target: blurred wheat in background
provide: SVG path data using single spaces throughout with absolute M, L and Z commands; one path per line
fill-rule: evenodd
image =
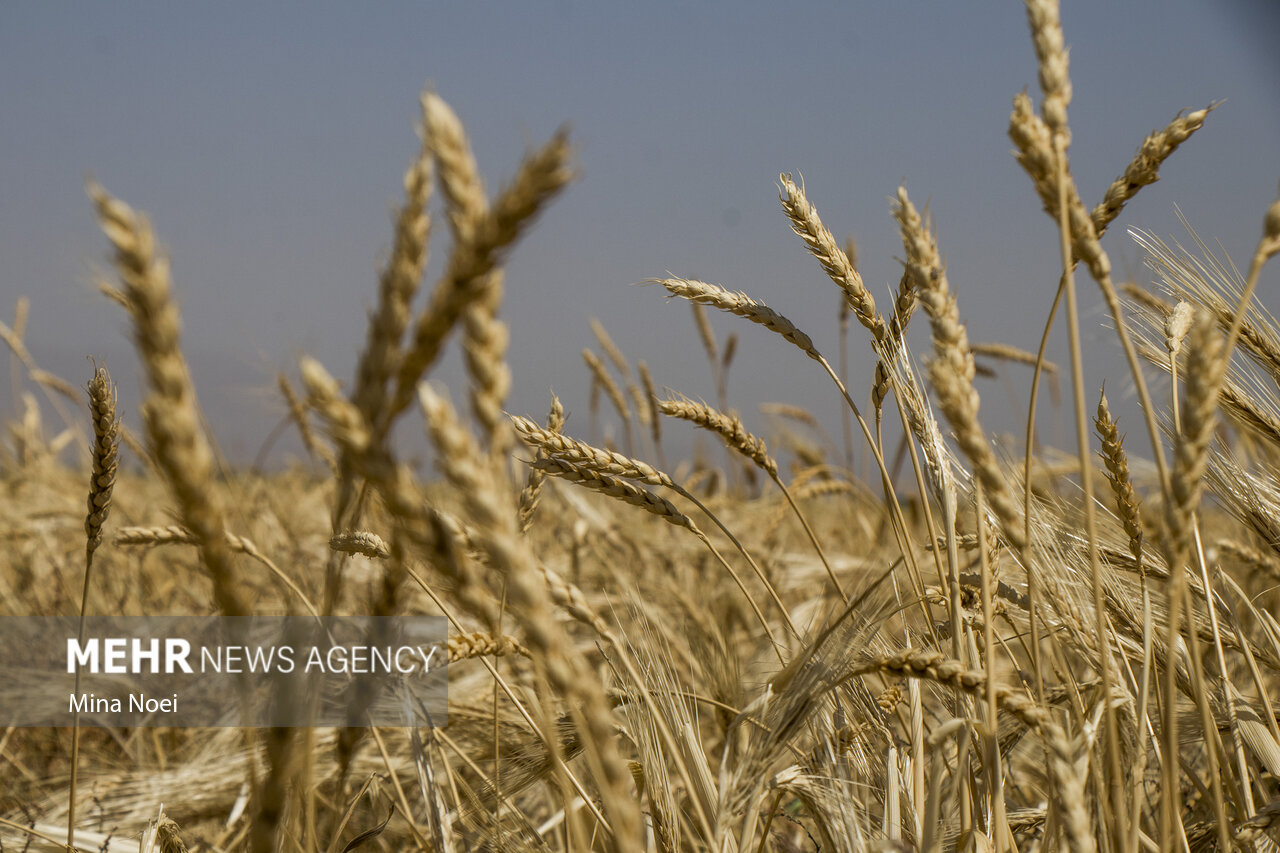
M 949 280 L 936 223 L 899 187 L 891 211 L 902 242 L 902 279 L 892 299 L 878 303 L 863 281 L 854 244 L 837 239 L 797 176 L 779 175 L 779 227 L 793 230 L 843 301 L 840 354 L 834 361 L 785 314 L 788 292 L 753 293 L 672 273 L 651 280 L 653 296 L 687 301 L 716 382 L 715 404 L 657 386 L 644 361 L 630 362 L 599 320 L 580 330 L 592 384 L 591 432 L 572 435 L 554 394 L 545 419 L 504 411 L 512 382 L 503 314 L 504 262 L 575 177 L 572 143 L 563 130 L 529 152 L 495 193 L 487 189 L 462 122 L 439 94 L 422 95 L 419 137 L 358 363 L 340 375 L 307 355 L 278 384 L 308 462 L 272 475 L 225 465 L 205 427 L 182 347 L 178 283 L 148 218 L 95 184 L 88 192 L 112 251 L 115 280 L 101 288 L 127 316 L 147 387 L 142 400 L 119 400 L 106 367 L 96 365 L 85 393 L 39 369 L 24 344 L 27 302 L 1 331 L 22 376 L 24 413 L 1 444 L 5 614 L 303 611 L 316 618 L 442 613 L 450 622 L 450 722 L 441 728 L 5 729 L 0 738 L 0 835 L 5 849 L 162 850 L 801 850 L 1146 851 L 1273 850 L 1280 811 L 1280 625 L 1274 617 L 1280 553 L 1280 327 L 1256 295 L 1280 243 L 1280 201 L 1260 213 L 1262 236 L 1243 273 L 1190 232 L 1190 248 L 1134 231 L 1157 286 L 1149 291 L 1118 279 L 1099 239 L 1215 107 L 1183 113 L 1147 137 L 1099 199 L 1082 198 L 1070 167 L 1072 85 L 1056 1 L 1026 0 L 1041 96 L 1014 96 L 1007 134 L 1060 249 L 1057 295 L 1043 333 L 1066 326 L 1070 365 L 1004 344 L 971 342 L 964 320 L 964 282 Z M 794 362 L 848 407 L 839 427 L 782 401 L 759 426 L 732 409 L 728 378 L 737 350 L 772 332 L 801 352 Z M 1118 424 L 1104 390 L 1084 382 L 1079 290 L 1098 286 L 1127 369 L 1107 386 L 1137 395 L 1141 421 Z M 992 441 L 974 377 L 1014 368 L 1035 373 L 1020 454 Z M 1061 453 L 1036 441 L 1038 390 L 1046 378 L 1067 382 L 1077 445 Z M 725 452 L 678 462 L 663 444 L 672 422 L 683 419 L 723 442 Z M 434 476 L 399 455 L 394 431 L 408 421 L 430 437 Z M 463 355 L 468 387 L 451 394 L 430 378 L 452 336 Z M 877 365 L 871 388 L 850 387 L 849 350 Z M 932 349 L 912 353 L 905 332 L 922 313 Z M 419 297 L 431 249 L 447 246 L 442 272 Z M 715 310 L 747 321 L 721 340 L 706 316 Z M 620 425 L 621 445 L 597 438 L 601 421 Z M 88 443 L 90 474 L 64 450 Z M 50 409 L 65 425 L 54 437 L 41 419 Z M 906 437 L 886 447 L 886 421 Z M 353 692 L 350 720 L 367 708 Z

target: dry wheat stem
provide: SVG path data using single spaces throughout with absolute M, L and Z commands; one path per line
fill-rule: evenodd
M 472 409 L 494 455 L 503 456 L 507 448 L 507 438 L 501 434 L 503 405 L 510 388 L 511 378 L 506 356 L 509 337 L 506 325 L 497 319 L 504 291 L 504 278 L 501 270 L 496 268 L 475 279 L 472 298 L 462 312 L 464 363 L 472 380 L 471 397 Z M 454 112 L 442 99 L 431 92 L 424 100 L 426 123 L 426 144 L 435 160 L 442 193 L 447 203 L 449 220 L 456 247 L 473 240 L 490 208 L 465 129 Z
M 173 489 L 183 521 L 199 538 L 205 566 L 213 582 L 215 602 L 227 618 L 243 617 L 248 611 L 237 586 L 236 576 L 223 536 L 224 525 L 219 501 L 212 483 L 212 455 L 200 429 L 196 398 L 179 344 L 180 326 L 179 311 L 173 297 L 167 260 L 158 254 L 150 224 L 127 205 L 109 196 L 100 186 L 90 184 L 88 191 L 96 206 L 102 228 L 115 248 L 115 262 L 134 324 L 134 342 L 142 358 L 150 392 L 142 409 L 148 437 L 160 467 Z
M 581 351 L 583 360 L 589 369 L 594 380 L 604 391 L 621 419 L 624 428 L 628 448 L 631 444 L 630 409 L 621 390 L 598 357 L 590 350 L 585 348 Z
M 1122 346 L 1141 406 L 1162 491 L 1167 494 L 1169 483 L 1169 473 L 1152 400 L 1111 276 L 1110 260 L 1098 241 L 1098 233 L 1077 192 L 1073 181 L 1067 179 L 1063 194 L 1059 191 L 1055 156 L 1050 132 L 1044 121 L 1034 114 L 1029 97 L 1024 92 L 1016 96 L 1008 132 L 1016 147 L 1015 155 L 1039 193 L 1047 213 L 1057 219 L 1061 197 L 1065 192 L 1073 259 L 1084 262 L 1101 290 Z
M 636 418 L 643 427 L 650 427 L 652 415 L 650 401 L 641 387 L 633 382 L 628 381 L 627 392 L 631 399 L 631 403 L 634 408 Z
M 889 353 L 895 352 L 901 346 L 906 327 L 919 302 L 910 272 L 904 269 L 897 289 L 893 314 L 888 323 L 888 338 L 882 348 Z M 885 360 L 886 356 L 882 354 L 878 360 L 875 368 L 872 395 L 873 406 L 877 413 L 877 422 L 883 402 L 891 387 L 891 373 Z
M 709 548 L 737 585 L 769 639 L 772 647 L 781 660 L 780 647 L 767 620 L 740 577 L 696 524 L 668 501 L 643 488 L 595 469 L 588 464 L 578 464 L 556 455 L 543 459 L 534 460 L 531 464 L 548 474 L 638 507 L 661 518 L 670 524 L 687 529 Z M 775 601 L 792 631 L 798 634 L 785 609 L 774 593 Z
M 695 321 L 695 325 L 709 362 L 714 368 L 719 362 L 718 346 L 714 333 L 702 304 L 697 301 L 690 301 L 690 307 Z
M 1089 260 L 1089 268 L 1100 285 L 1114 320 L 1138 389 L 1162 484 L 1168 484 L 1164 458 L 1144 379 L 1138 367 L 1132 343 L 1121 319 L 1120 307 L 1110 282 L 1110 267 L 1095 238 L 1119 211 L 1119 207 L 1144 184 L 1155 181 L 1159 161 L 1176 147 L 1176 143 L 1159 152 L 1161 143 L 1157 135 L 1149 138 L 1125 176 L 1126 196 L 1117 195 L 1121 178 L 1112 185 L 1106 204 L 1095 207 L 1091 216 L 1085 216 L 1072 183 L 1067 191 L 1075 256 Z M 1018 159 L 1032 179 L 1047 211 L 1052 215 L 1059 203 L 1059 185 L 1056 180 L 1056 159 L 1047 126 L 1030 109 L 1030 101 L 1024 93 L 1016 98 L 1010 124 L 1010 136 L 1018 148 Z M 1169 128 L 1171 142 L 1184 129 L 1189 133 L 1197 129 L 1201 114 L 1184 125 L 1176 122 Z M 1146 291 L 1138 294 L 1146 298 Z M 1175 142 L 1184 141 L 1184 135 Z
M 799 631 L 792 622 L 788 611 L 766 574 L 741 542 L 725 524 L 686 488 L 677 483 L 667 474 L 640 460 L 624 456 L 616 452 L 594 447 L 579 440 L 541 428 L 530 419 L 512 415 L 512 423 L 522 438 L 550 456 L 574 466 L 610 477 L 617 477 L 669 488 L 699 508 L 722 531 L 748 563 L 780 611 L 790 630 L 798 637 Z M 584 483 L 589 489 L 600 487 Z M 619 493 L 612 496 L 628 500 Z M 572 479 L 568 474 L 560 474 L 563 478 Z M 536 459 L 533 467 L 539 468 Z
M 1149 395 L 1110 275 L 1110 262 L 1097 241 L 1098 232 L 1106 225 L 1105 216 L 1096 221 L 1083 207 L 1067 168 L 1065 151 L 1068 141 L 1062 84 L 1066 81 L 1066 55 L 1062 48 L 1056 3 L 1046 0 L 1032 0 L 1027 4 L 1041 65 L 1042 85 L 1046 95 L 1045 122 L 1037 120 L 1024 93 L 1016 99 L 1009 133 L 1019 148 L 1019 159 L 1033 179 L 1049 213 L 1058 208 L 1064 245 L 1063 254 L 1069 306 L 1069 322 L 1076 323 L 1071 272 L 1071 255 L 1084 261 L 1102 290 L 1122 344 L 1139 394 L 1164 494 L 1169 497 L 1170 481 Z M 1108 705 L 1108 752 L 1112 778 L 1119 776 L 1112 710 Z M 1088 471 L 1082 469 L 1086 491 L 1086 527 L 1092 519 L 1092 505 L 1088 493 Z M 1074 372 L 1079 373 L 1078 335 L 1072 334 Z M 1076 388 L 1077 421 L 1083 420 L 1082 390 Z M 1214 801 L 1221 825 L 1225 823 L 1217 788 Z M 1167 830 L 1171 813 L 1166 801 L 1163 822 Z M 1090 535 L 1091 566 L 1096 559 Z M 1081 446 L 1082 466 L 1088 452 Z M 1095 599 L 1099 584 L 1095 570 Z M 1228 843 L 1224 834 L 1219 842 Z
M 29 377 L 39 384 L 44 395 L 49 401 L 63 422 L 75 437 L 81 435 L 79 421 L 63 403 L 62 396 L 77 404 L 81 401 L 78 394 L 74 389 L 70 395 L 65 394 L 67 383 L 57 379 L 57 386 L 47 381 L 41 381 L 41 377 L 50 377 L 47 373 L 39 368 L 27 348 L 23 340 L 26 322 L 27 302 L 26 298 L 20 298 L 15 308 L 15 319 L 13 329 L 0 321 L 0 337 L 10 349 L 16 359 L 27 371 Z M 13 381 L 16 388 L 18 374 L 14 371 Z M 50 390 L 56 390 L 58 395 L 50 394 Z
M 808 356 L 816 360 L 820 357 L 808 335 L 801 331 L 787 318 L 741 292 L 733 292 L 719 286 L 700 281 L 676 278 L 652 279 L 651 283 L 661 284 L 671 295 L 680 297 L 694 303 L 711 305 L 763 326 L 780 335 L 803 351 Z
M 1039 360 L 1036 354 L 1011 345 L 997 342 L 987 342 L 983 343 L 970 343 L 970 351 L 976 356 L 982 356 L 1034 367 Z M 1053 362 L 1045 360 L 1042 364 L 1042 371 L 1051 374 L 1058 374 L 1058 366 Z
M 1037 50 L 1040 54 L 1042 83 L 1046 100 L 1041 110 L 1051 128 L 1059 206 L 1055 218 L 1058 228 L 1072 374 L 1073 408 L 1076 429 L 1080 484 L 1083 495 L 1086 545 L 1093 599 L 1095 633 L 1099 638 L 1106 637 L 1107 622 L 1101 565 L 1098 553 L 1097 523 L 1085 398 L 1085 385 L 1074 257 L 1082 254 L 1096 278 L 1109 280 L 1109 267 L 1096 236 L 1096 229 L 1084 210 L 1069 169 L 1067 150 L 1070 138 L 1065 121 L 1065 105 L 1061 127 L 1056 127 L 1051 114 L 1053 94 L 1044 84 L 1046 65 L 1054 62 L 1054 58 Z M 1099 798 L 1104 822 L 1110 828 L 1115 817 L 1114 839 L 1120 843 L 1130 835 L 1126 823 L 1128 816 L 1115 707 L 1107 700 L 1103 705 L 1106 763 L 1110 799 Z M 1098 651 L 1103 695 L 1110 697 L 1115 671 L 1110 646 L 1104 646 Z M 1045 26 L 1057 29 L 1057 0 L 1028 0 L 1029 11 L 1039 6 L 1046 10 Z M 1066 73 L 1066 53 L 1061 51 L 1060 61 L 1064 78 Z M 1073 250 L 1072 233 L 1079 233 L 1078 249 Z
M 626 456 L 614 451 L 598 448 L 549 428 L 543 428 L 531 419 L 513 414 L 510 419 L 520 437 L 549 455 L 553 455 L 577 465 L 584 465 L 605 474 L 676 489 L 677 485 L 670 476 L 641 460 Z
M 332 508 L 331 529 L 340 530 L 349 525 L 354 503 L 354 476 L 357 471 L 367 466 L 369 456 L 374 449 L 374 438 L 367 421 L 357 406 L 343 395 L 336 379 L 316 360 L 303 355 L 299 361 L 299 371 L 308 395 L 308 404 L 319 416 L 337 447 L 341 466 L 339 473 L 337 495 Z M 326 575 L 323 610 L 330 614 L 340 591 L 341 579 L 339 566 L 331 562 Z
M 277 376 L 277 384 L 288 409 L 289 417 L 298 428 L 300 437 L 307 452 L 313 459 L 319 458 L 332 469 L 336 464 L 331 454 L 317 439 L 311 425 L 306 408 L 298 397 L 286 375 L 281 371 Z
M 1249 306 L 1261 275 L 1262 268 L 1269 259 L 1280 252 L 1280 197 L 1270 206 L 1264 216 L 1262 235 L 1251 261 L 1249 272 L 1223 346 L 1222 360 L 1229 365 L 1236 344 L 1242 333 L 1249 311 Z
M 126 526 L 118 529 L 113 540 L 116 547 L 153 547 L 172 544 L 200 546 L 202 541 L 189 529 L 178 525 L 161 526 Z M 264 566 L 294 594 L 319 624 L 323 624 L 319 613 L 304 591 L 273 561 L 261 552 L 251 540 L 224 530 L 223 538 L 229 551 L 245 554 Z
M 32 381 L 53 391 L 74 402 L 80 402 L 79 394 L 75 386 L 63 379 L 40 368 L 36 368 L 28 372 L 29 377 Z
M 385 403 L 388 381 L 397 368 L 401 353 L 401 341 L 410 319 L 410 304 L 419 286 L 427 260 L 430 226 L 430 218 L 427 208 L 431 186 L 431 153 L 428 147 L 429 131 L 427 100 L 429 96 L 424 95 L 422 101 L 423 119 L 418 131 L 423 143 L 418 154 L 404 176 L 404 202 L 395 219 L 395 234 L 390 258 L 380 277 L 377 306 L 369 320 L 365 345 L 357 365 L 355 386 L 350 398 L 368 422 L 374 422 Z
M 1195 515 L 1199 502 L 1214 428 L 1217 393 L 1226 368 L 1222 343 L 1211 315 L 1202 309 L 1193 322 L 1190 335 L 1186 374 L 1187 406 L 1176 447 L 1171 486 L 1171 500 L 1166 508 L 1168 539 L 1166 544 L 1169 569 L 1166 642 L 1171 649 L 1177 646 L 1186 591 L 1187 566 L 1195 545 Z M 1176 755 L 1178 722 L 1176 713 L 1169 702 L 1165 716 L 1166 755 Z M 1170 666 L 1166 675 L 1166 696 L 1173 696 L 1176 688 L 1176 668 Z M 1215 809 L 1224 815 L 1219 780 L 1214 779 Z M 1165 785 L 1178 776 L 1175 762 L 1165 769 Z M 1195 690 L 1202 715 L 1207 712 L 1202 691 Z M 1198 656 L 1198 640 L 1193 636 L 1189 645 L 1193 658 Z M 1216 762 L 1214 746 L 1206 742 L 1211 764 Z M 1169 807 L 1176 810 L 1176 802 Z
M 861 324 L 872 333 L 875 343 L 879 344 L 888 334 L 888 329 L 882 317 L 877 313 L 874 300 L 847 254 L 838 246 L 833 235 L 822 222 L 815 207 L 807 199 L 802 186 L 796 184 L 789 173 L 779 175 L 781 203 L 795 233 L 802 238 L 809 250 L 820 263 L 831 279 L 843 292 L 846 300 Z
M 542 472 L 535 468 L 530 468 L 527 476 L 526 483 L 519 496 L 518 503 L 518 513 L 521 533 L 527 533 L 532 524 L 534 514 L 540 502 L 544 476 Z M 565 413 L 559 398 L 552 394 L 552 400 L 547 419 L 546 431 L 553 434 L 558 434 L 562 428 L 565 420 Z
M 1020 551 L 1025 545 L 1021 518 L 1003 472 L 978 419 L 980 399 L 973 385 L 973 358 L 964 324 L 960 322 L 955 298 L 950 290 L 933 237 L 925 228 L 904 188 L 900 188 L 895 209 L 907 255 L 906 263 L 922 303 L 929 315 L 933 327 L 935 359 L 929 364 L 929 373 L 943 411 L 955 432 L 957 441 L 973 465 L 975 474 L 982 480 L 987 500 L 1001 524 L 1001 530 L 1012 545 Z
M 589 325 L 603 352 L 612 364 L 621 377 L 629 380 L 632 375 L 629 363 L 603 325 L 598 319 L 593 317 L 589 319 Z
M 544 582 L 518 533 L 514 509 L 507 498 L 499 493 L 498 479 L 484 469 L 489 466 L 469 435 L 460 425 L 450 404 L 424 384 L 419 387 L 419 400 L 446 475 L 464 498 L 491 564 L 505 576 L 509 611 L 524 630 L 527 642 L 541 671 L 555 688 L 581 707 L 574 715 L 596 775 L 612 826 L 611 844 L 616 851 L 639 851 L 640 814 L 628 791 L 632 782 L 613 736 L 612 715 L 601 687 L 552 614 L 550 599 Z
M 1071 140 L 1067 117 L 1071 88 L 1057 0 L 1026 0 L 1027 13 L 1039 67 L 1045 133 L 1031 133 L 1026 140 L 1039 150 L 1037 158 L 1041 166 L 1048 164 L 1051 170 L 1037 177 L 1034 170 L 1028 167 L 1059 230 L 1062 271 L 1061 281 L 1065 296 L 1072 369 L 1073 399 L 1084 506 L 1084 518 L 1097 636 L 1105 636 L 1101 567 L 1098 559 L 1096 517 L 1092 486 L 1077 294 L 1074 277 L 1074 258 L 1083 259 L 1103 290 L 1117 326 L 1122 326 L 1119 303 L 1111 286 L 1109 261 L 1098 242 L 1097 227 L 1084 208 L 1069 169 L 1067 151 Z M 1124 824 L 1128 816 L 1122 781 L 1115 707 L 1108 701 L 1104 706 L 1107 763 L 1112 801 L 1102 800 L 1104 820 L 1109 812 L 1118 819 L 1113 840 L 1122 844 L 1129 834 Z M 1119 331 L 1144 403 L 1148 398 L 1135 354 L 1123 327 Z M 1110 649 L 1103 649 L 1100 659 L 1104 695 L 1110 695 L 1112 679 Z M 1154 428 L 1154 417 L 1149 410 L 1147 419 L 1155 454 L 1162 452 Z M 1091 837 L 1088 852 L 1094 849 Z
M 678 399 L 667 399 L 659 402 L 659 407 L 663 414 L 688 421 L 721 437 L 726 445 L 754 463 L 776 481 L 778 477 L 778 467 L 776 461 L 769 455 L 764 441 L 750 433 L 735 414 L 724 414 L 704 404 L 682 397 Z
M 390 405 L 377 426 L 380 434 L 386 435 L 393 419 L 412 402 L 417 384 L 439 355 L 445 339 L 466 308 L 480 295 L 477 291 L 485 284 L 484 277 L 502 263 L 513 245 L 532 224 L 538 215 L 572 178 L 569 162 L 571 152 L 566 133 L 562 131 L 554 136 L 544 147 L 525 158 L 514 180 L 492 204 L 488 213 L 476 226 L 471 238 L 454 247 L 446 271 L 436 286 L 413 331 L 412 340 L 400 364 Z
M 106 368 L 95 363 L 94 375 L 88 384 L 89 409 L 93 428 L 93 446 L 91 454 L 91 477 L 88 495 L 88 510 L 84 525 L 86 537 L 84 574 L 77 635 L 79 643 L 84 643 L 88 602 L 94 554 L 103 539 L 102 529 L 109 514 L 118 466 L 118 449 L 120 438 L 120 419 L 116 416 L 117 398 L 116 388 Z M 70 764 L 67 846 L 74 847 L 80 737 L 79 712 L 73 714 L 73 733 Z M 79 696 L 81 684 L 81 669 L 76 666 L 73 693 Z
M 787 318 L 743 293 L 730 291 L 717 285 L 695 280 L 669 278 L 650 280 L 660 284 L 671 294 L 695 302 L 712 305 L 763 326 L 780 335 L 820 364 L 835 384 L 856 420 L 870 449 L 881 478 L 881 483 L 890 512 L 894 534 L 905 560 L 917 594 L 923 597 L 923 586 L 915 556 L 909 544 L 906 522 L 892 482 L 877 441 L 843 382 L 827 360 L 817 351 L 808 335 L 801 331 Z
M 719 435 L 728 447 L 750 460 L 766 472 L 779 488 L 798 519 L 819 556 L 836 593 L 849 602 L 836 577 L 833 569 L 812 528 L 779 475 L 776 461 L 768 454 L 764 441 L 748 432 L 737 415 L 721 413 L 704 404 L 682 398 L 677 400 L 662 400 L 659 405 L 663 414 L 685 420 Z
M 1029 543 L 1031 539 L 1032 516 L 1030 483 L 1035 442 L 1035 425 L 1041 376 L 1050 337 L 1065 291 L 1065 281 L 1060 281 L 1044 325 L 1040 341 L 1029 394 L 1028 409 L 1024 439 L 1023 482 L 1029 486 L 1023 489 L 1024 537 Z M 1030 571 L 1027 575 L 1027 589 L 1031 661 L 1035 676 L 1036 695 L 1043 703 L 1044 697 L 1043 671 L 1041 657 L 1041 641 L 1037 614 L 1039 595 L 1036 573 Z M 1021 554 L 1024 564 L 1031 565 L 1031 554 L 1029 550 Z
M 1218 104 L 1212 104 L 1205 108 L 1176 116 L 1166 127 L 1147 136 L 1122 174 L 1113 181 L 1104 194 L 1103 200 L 1090 213 L 1099 237 L 1119 214 L 1126 203 L 1143 187 L 1159 180 L 1158 171 L 1164 160 L 1194 133 L 1202 127 L 1207 116 Z
M 1209 314 L 1202 311 L 1193 325 L 1189 347 L 1186 381 L 1187 389 L 1187 407 L 1183 417 L 1182 434 L 1176 446 L 1172 485 L 1172 501 L 1168 508 L 1168 526 L 1173 540 L 1169 561 L 1174 585 L 1171 589 L 1180 589 L 1178 581 L 1191 550 L 1191 519 L 1198 505 L 1208 458 L 1208 450 L 1216 420 L 1217 394 L 1227 365 L 1223 358 L 1223 343 Z M 1176 616 L 1176 608 L 1170 615 Z
M 661 442 L 662 429 L 658 409 L 658 399 L 655 386 L 648 368 L 645 362 L 641 360 L 637 364 L 639 375 L 643 386 L 654 448 L 661 466 L 666 467 L 666 459 Z
M 86 562 L 91 561 L 93 552 L 102 541 L 102 529 L 110 511 L 111 500 L 117 472 L 120 435 L 120 420 L 116 414 L 117 397 L 115 387 L 105 367 L 96 365 L 94 377 L 88 385 L 89 407 L 94 434 L 91 481 L 88 500 L 88 511 L 85 522 L 86 542 Z
M 1048 769 L 1054 785 L 1053 796 L 1062 812 L 1063 827 L 1073 850 L 1091 849 L 1094 844 L 1092 819 L 1088 809 L 1084 781 L 1076 770 L 1074 749 L 1067 735 L 1049 713 L 1024 693 L 997 684 L 994 693 L 999 710 L 1009 714 L 1040 733 L 1048 752 Z M 985 690 L 989 676 L 982 670 L 969 668 L 959 661 L 948 658 L 940 652 L 914 649 L 907 649 L 892 654 L 868 659 L 854 664 L 833 686 L 869 673 L 877 672 L 930 681 L 972 694 Z

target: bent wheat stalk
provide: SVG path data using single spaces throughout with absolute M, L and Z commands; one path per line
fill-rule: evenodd
M 664 400 L 659 403 L 660 410 L 666 415 L 686 420 L 721 436 L 727 446 L 753 462 L 773 480 L 792 509 L 817 553 L 837 594 L 848 604 L 848 598 L 839 584 L 832 567 L 815 533 L 785 484 L 779 476 L 777 462 L 768 454 L 764 441 L 748 432 L 737 417 L 718 412 L 703 404 L 683 398 L 678 400 Z
M 624 456 L 616 452 L 594 447 L 576 439 L 540 427 L 530 419 L 518 416 L 511 416 L 512 423 L 525 441 L 536 446 L 547 455 L 584 471 L 596 472 L 603 477 L 617 477 L 669 488 L 699 508 L 726 536 L 747 561 L 778 608 L 790 631 L 799 639 L 800 634 L 776 591 L 759 565 L 727 526 L 699 500 L 665 473 L 640 460 Z M 534 468 L 572 480 L 570 474 L 558 473 L 540 465 L 538 459 L 532 463 Z M 601 489 L 598 482 L 587 482 L 581 478 L 577 481 L 588 488 Z M 619 493 L 611 495 L 635 504 L 634 500 Z M 671 506 L 668 502 L 644 490 L 639 491 Z M 705 540 L 705 535 L 699 530 L 694 534 Z M 680 519 L 686 517 L 676 511 Z M 663 514 L 651 509 L 656 514 Z

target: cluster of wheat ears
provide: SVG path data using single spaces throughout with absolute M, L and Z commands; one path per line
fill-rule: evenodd
M 4 612 L 216 610 L 229 619 L 271 606 L 303 609 L 322 622 L 339 614 L 443 613 L 450 623 L 450 723 L 440 728 L 137 730 L 7 728 L 0 736 L 0 840 L 16 848 L 141 849 L 346 851 L 355 848 L 466 850 L 1069 850 L 1075 853 L 1269 848 L 1280 817 L 1280 626 L 1273 614 L 1280 555 L 1280 327 L 1253 298 L 1266 261 L 1280 250 L 1280 200 L 1264 213 L 1262 238 L 1244 276 L 1199 244 L 1192 252 L 1139 233 L 1157 287 L 1117 284 L 1100 239 L 1167 157 L 1201 127 L 1212 107 L 1180 115 L 1147 138 L 1095 207 L 1087 208 L 1069 169 L 1069 66 L 1055 0 L 1026 0 L 1043 97 L 1016 96 L 1007 133 L 1061 244 L 1058 281 L 1044 341 L 1063 307 L 1070 343 L 1071 406 L 1079 446 L 1066 459 L 1032 451 L 1043 355 L 970 342 L 931 225 L 901 188 L 892 207 L 905 255 L 894 303 L 882 309 L 798 182 L 779 176 L 782 214 L 843 297 L 842 331 L 855 320 L 867 331 L 876 368 L 869 394 L 852 390 L 837 367 L 795 323 L 754 296 L 702 281 L 668 277 L 654 283 L 691 306 L 718 381 L 719 407 L 659 392 L 642 361 L 634 370 L 599 324 L 593 325 L 603 359 L 586 350 L 594 388 L 612 402 L 627 429 L 622 450 L 568 436 L 558 399 L 544 421 L 506 414 L 508 329 L 500 319 L 506 255 L 572 178 L 570 141 L 562 132 L 524 158 L 510 182 L 490 198 L 457 115 L 432 91 L 422 96 L 421 149 L 404 178 L 405 195 L 353 382 L 345 388 L 316 359 L 300 359 L 301 390 L 282 373 L 279 387 L 312 462 L 272 476 L 228 470 L 206 435 L 180 343 L 180 318 L 168 267 L 146 218 L 96 185 L 88 191 L 111 246 L 118 280 L 102 289 L 128 313 L 146 381 L 139 439 L 123 420 L 105 367 L 89 381 L 92 477 L 83 540 L 78 533 L 83 477 L 57 460 L 77 434 L 63 398 L 84 395 L 37 368 L 23 342 L 26 302 L 3 334 L 21 371 L 59 409 L 70 429 L 45 442 L 34 395 L 5 447 Z M 798 439 L 789 471 L 727 406 L 724 382 L 738 337 L 717 341 L 704 309 L 729 312 L 785 338 L 826 373 L 875 467 L 865 483 Z M 1125 357 L 1144 421 L 1143 464 L 1131 459 L 1105 396 L 1082 380 L 1077 270 L 1098 286 Z M 1019 359 L 1035 367 L 1022 459 L 1004 459 L 981 424 L 975 356 Z M 664 462 L 662 418 L 684 419 L 720 437 L 728 450 L 720 480 Z M 422 415 L 441 477 L 428 483 L 397 455 L 391 433 L 410 408 Z M 469 419 L 425 380 L 456 327 L 468 376 Z M 440 192 L 451 252 L 428 298 L 414 307 L 428 257 L 433 185 Z M 881 429 L 886 415 L 901 425 L 908 478 L 891 476 Z M 933 353 L 914 360 L 905 333 L 918 305 L 931 325 Z M 121 439 L 143 465 L 119 465 Z M 661 468 L 640 459 L 636 446 L 651 446 Z M 812 416 L 783 406 L 774 412 L 797 422 Z

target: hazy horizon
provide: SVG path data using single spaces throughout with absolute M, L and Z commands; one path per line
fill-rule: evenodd
M 18 297 L 31 299 L 27 344 L 39 366 L 81 387 L 91 374 L 88 356 L 104 358 L 118 381 L 124 415 L 138 428 L 139 372 L 123 312 L 94 291 L 110 257 L 83 188 L 88 176 L 150 217 L 169 256 L 184 318 L 184 347 L 212 433 L 234 461 L 248 462 L 284 412 L 273 379 L 306 352 L 349 381 L 361 346 L 406 168 L 417 147 L 418 95 L 427 83 L 452 105 L 465 124 L 490 192 L 509 179 L 522 154 L 568 123 L 580 176 L 511 255 L 502 318 L 511 325 L 512 411 L 543 417 L 552 386 L 573 415 L 570 430 L 587 434 L 589 379 L 579 351 L 596 345 L 587 321 L 597 316 L 629 358 L 646 360 L 659 386 L 714 401 L 715 387 L 687 308 L 635 283 L 669 272 L 746 291 L 795 320 L 835 360 L 838 292 L 791 231 L 777 203 L 777 174 L 794 171 L 836 237 L 856 237 L 864 279 L 882 305 L 898 280 L 901 251 L 887 201 L 903 181 L 917 205 L 929 204 L 970 338 L 1035 348 L 1057 279 L 1057 233 L 1011 154 L 1005 133 L 1012 97 L 1025 87 L 1039 103 L 1035 61 L 1021 4 L 871 4 L 851 11 L 842 4 L 608 7 L 562 2 L 551 4 L 220 5 L 215 8 L 143 4 L 10 6 L 0 33 L 3 121 L 0 125 L 0 321 L 10 324 Z M 1185 242 L 1175 205 L 1209 244 L 1247 262 L 1280 176 L 1280 60 L 1268 49 L 1280 32 L 1279 7 L 1262 3 L 1065 2 L 1062 12 L 1074 84 L 1072 165 L 1087 204 L 1093 205 L 1145 136 L 1183 110 L 1225 101 L 1124 213 L 1105 241 L 1121 277 L 1147 280 L 1129 226 Z M 718 336 L 739 335 L 729 399 L 755 431 L 770 431 L 758 404 L 779 400 L 814 409 L 840 448 L 840 402 L 821 373 L 775 336 L 730 317 L 711 316 Z M 1090 389 L 1107 379 L 1113 400 L 1125 396 L 1127 374 L 1091 283 L 1083 279 Z M 1020 431 L 1028 371 L 1000 366 L 1007 379 L 981 382 L 984 421 L 991 432 Z M 873 360 L 863 332 L 855 327 L 850 346 L 857 400 L 865 399 Z M 453 344 L 433 374 L 460 403 L 467 385 Z M 438 217 L 424 290 L 430 289 L 449 245 Z M 1046 441 L 1070 447 L 1071 434 L 1046 405 L 1041 417 Z M 1273 305 L 1275 271 L 1264 277 L 1259 299 Z M 275 452 L 298 455 L 300 445 L 291 430 Z M 927 353 L 926 323 L 915 323 L 914 349 Z M 15 417 L 13 394 L 3 393 L 0 419 Z M 46 427 L 58 432 L 59 418 L 41 398 Z M 689 445 L 689 431 L 670 427 L 674 447 Z M 1060 333 L 1052 357 L 1067 366 Z

